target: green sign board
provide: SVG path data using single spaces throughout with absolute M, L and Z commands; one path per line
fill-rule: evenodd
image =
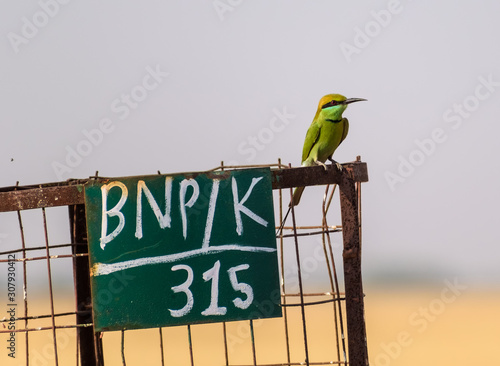
M 85 188 L 94 324 L 96 331 L 142 328 L 281 316 L 279 283 L 270 169 L 249 169 L 235 171 L 148 176 L 117 179 L 103 179 L 89 183 Z

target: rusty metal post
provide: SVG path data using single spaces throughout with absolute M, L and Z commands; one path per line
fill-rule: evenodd
M 73 257 L 73 265 L 77 314 L 75 322 L 79 325 L 92 323 L 92 313 L 89 262 L 88 256 L 81 256 L 77 257 Z M 99 334 L 95 333 L 93 327 L 77 327 L 77 340 L 80 353 L 81 366 L 99 366 L 104 364 L 103 355 L 102 341 Z M 88 253 L 88 247 L 86 227 L 85 204 L 69 205 L 69 212 L 72 249 L 72 254 Z
M 364 315 L 364 296 L 362 283 L 360 233 L 358 211 L 358 198 L 355 186 L 355 181 L 350 177 L 348 172 L 344 171 L 339 185 L 342 221 L 343 243 L 344 278 L 345 284 L 348 339 L 349 365 L 354 366 L 368 366 L 368 357 L 365 322 Z

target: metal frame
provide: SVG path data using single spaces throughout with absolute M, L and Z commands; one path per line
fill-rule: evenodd
M 279 365 L 292 365 L 299 364 L 291 361 L 288 339 L 288 322 L 287 311 L 292 306 L 300 306 L 304 339 L 305 365 L 330 364 L 347 364 L 355 366 L 366 366 L 368 362 L 361 267 L 361 182 L 368 182 L 367 167 L 358 157 L 358 161 L 342 165 L 344 169 L 340 171 L 334 166 L 328 166 L 327 170 L 320 166 L 312 167 L 289 168 L 278 164 L 278 169 L 271 169 L 273 177 L 272 184 L 274 190 L 279 190 L 280 204 L 280 222 L 283 218 L 282 211 L 283 192 L 289 190 L 291 195 L 293 187 L 316 185 L 335 184 L 339 186 L 343 240 L 343 256 L 345 295 L 340 294 L 330 238 L 331 233 L 340 231 L 339 227 L 328 226 L 326 215 L 335 189 L 326 188 L 323 204 L 323 223 L 303 233 L 297 224 L 294 209 L 291 210 L 292 226 L 287 228 L 292 234 L 280 234 L 277 238 L 283 254 L 284 238 L 293 237 L 300 290 L 298 294 L 286 294 L 284 279 L 282 284 L 282 299 L 285 333 L 287 344 L 287 362 Z M 101 334 L 93 332 L 91 313 L 89 268 L 84 199 L 84 185 L 90 179 L 107 179 L 102 177 L 92 177 L 88 179 L 51 183 L 34 186 L 19 186 L 0 188 L 0 212 L 17 211 L 22 242 L 22 248 L 14 252 L 21 252 L 23 257 L 16 260 L 23 262 L 24 286 L 27 295 L 26 265 L 29 260 L 46 259 L 49 278 L 50 297 L 52 326 L 44 329 L 52 329 L 56 365 L 58 364 L 56 330 L 62 328 L 77 328 L 77 363 L 83 366 L 104 364 L 104 353 Z M 336 328 L 340 330 L 341 335 L 337 334 L 337 347 L 338 361 L 310 362 L 308 352 L 308 339 L 306 321 L 306 308 L 317 304 L 331 302 L 334 310 Z M 305 235 L 322 235 L 324 254 L 327 259 L 331 288 L 330 292 L 322 294 L 305 294 L 303 287 L 299 238 Z M 52 291 L 51 260 L 64 257 L 72 257 L 75 293 L 75 324 L 70 326 L 56 326 L 55 318 L 66 314 L 55 314 Z M 71 255 L 51 256 L 50 251 L 53 247 L 48 241 L 45 208 L 68 205 L 71 241 Z M 33 248 L 25 248 L 21 210 L 42 209 L 43 218 L 46 256 L 38 258 L 28 258 L 26 253 Z M 25 294 L 24 303 L 24 316 L 16 319 L 24 321 L 25 329 L 17 329 L 18 332 L 26 332 L 26 359 L 29 360 L 28 332 L 40 329 L 28 329 L 28 300 Z M 249 321 L 252 341 L 253 365 L 258 365 L 255 346 L 253 321 Z M 317 301 L 308 301 L 306 297 L 328 294 L 332 299 Z M 230 365 L 226 339 L 226 323 L 223 327 L 226 365 Z M 191 329 L 188 325 L 188 330 L 191 364 L 194 365 Z M 346 320 L 349 356 L 347 361 L 343 325 Z M 164 364 L 162 331 L 160 327 L 160 337 L 162 364 Z M 122 332 L 122 360 L 125 365 L 124 343 L 125 332 Z M 222 165 L 218 169 L 231 169 L 244 167 L 231 167 Z M 345 301 L 346 311 L 345 320 L 341 305 Z M 300 299 L 299 303 L 289 300 L 293 297 Z M 1 329 L 0 334 L 10 332 Z M 281 271 L 284 278 L 284 269 L 282 265 Z M 8 261 L 0 258 L 0 263 Z
M 92 323 L 92 313 L 90 280 L 87 236 L 85 210 L 85 204 L 68 205 L 72 248 L 73 258 L 73 270 L 75 286 L 75 296 L 77 312 L 76 317 L 76 321 L 77 325 Z M 81 365 L 84 366 L 104 365 L 103 356 L 102 341 L 100 337 L 100 333 L 94 333 L 92 327 L 82 327 L 77 329 L 77 344 L 79 345 Z M 75 256 L 79 254 L 83 254 L 83 256 Z

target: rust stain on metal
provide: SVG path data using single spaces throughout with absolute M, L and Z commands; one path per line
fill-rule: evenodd
M 355 187 L 355 182 L 348 174 L 344 174 L 340 184 L 340 194 L 344 249 L 343 253 L 346 301 L 349 360 L 349 364 L 355 366 L 364 366 L 368 365 L 368 355 L 366 339 L 366 329 L 364 317 L 364 311 L 363 292 L 361 268 L 361 251 L 358 208 L 358 199 Z
M 17 186 L 0 188 L 0 212 L 14 211 L 19 210 L 80 204 L 84 204 L 84 185 L 95 181 L 104 182 L 132 177 L 115 178 L 103 177 L 94 178 L 44 184 L 37 186 Z M 319 185 L 340 183 L 343 174 L 334 166 L 329 165 L 326 172 L 322 166 L 310 167 L 303 167 L 271 170 L 272 176 L 272 189 L 280 189 L 301 186 Z M 365 182 L 369 179 L 365 162 L 354 162 L 342 165 L 350 178 L 358 182 Z M 192 178 L 200 174 L 205 174 L 211 179 L 223 179 L 227 177 L 228 171 L 212 171 L 204 172 L 182 173 Z
M 83 203 L 83 192 L 79 192 L 77 186 L 48 186 L 50 187 L 35 188 L 0 192 L 0 212 L 22 210 L 47 207 L 62 206 L 75 203 Z

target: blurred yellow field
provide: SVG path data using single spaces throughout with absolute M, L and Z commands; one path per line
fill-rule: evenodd
M 416 292 L 405 291 L 369 292 L 366 297 L 366 309 L 369 352 L 371 364 L 376 366 L 391 365 L 397 366 L 430 365 L 500 365 L 500 353 L 497 348 L 500 343 L 500 319 L 498 312 L 500 305 L 500 293 L 483 291 L 465 290 L 455 297 L 443 297 L 442 289 L 430 289 Z
M 483 364 L 495 365 L 500 364 L 500 354 L 497 350 L 500 343 L 500 318 L 497 313 L 500 308 L 500 293 L 468 290 L 444 293 L 441 288 L 412 291 L 388 290 L 367 290 L 365 300 L 370 364 L 375 366 L 458 365 Z M 310 362 L 321 362 L 336 360 L 337 354 L 333 329 L 334 321 L 330 304 L 307 307 L 306 313 Z M 254 322 L 257 364 L 287 362 L 287 355 L 282 318 Z M 222 324 L 192 325 L 191 332 L 195 365 L 225 365 Z M 130 331 L 125 333 L 125 355 L 127 365 L 161 365 L 159 329 Z M 247 322 L 233 322 L 227 324 L 227 336 L 230 365 L 253 365 L 250 329 Z M 187 327 L 162 328 L 165 365 L 190 365 L 190 359 Z M 30 365 L 55 365 L 51 331 L 30 332 L 29 343 Z M 292 362 L 304 362 L 304 343 L 299 307 L 288 309 L 289 322 L 290 358 Z M 57 330 L 59 365 L 76 365 L 76 346 L 74 329 L 61 329 Z M 103 337 L 106 365 L 121 365 L 121 332 L 108 332 Z M 0 358 L 2 365 L 25 365 L 24 335 L 18 335 L 15 360 L 7 356 L 8 351 L 4 347 Z M 47 319 L 34 322 L 30 327 L 50 325 Z M 29 311 L 36 313 L 36 307 L 33 303 Z M 2 334 L 2 342 L 6 341 L 6 336 Z M 65 323 L 70 324 L 72 319 L 66 319 Z M 61 319 L 56 324 L 65 324 Z

